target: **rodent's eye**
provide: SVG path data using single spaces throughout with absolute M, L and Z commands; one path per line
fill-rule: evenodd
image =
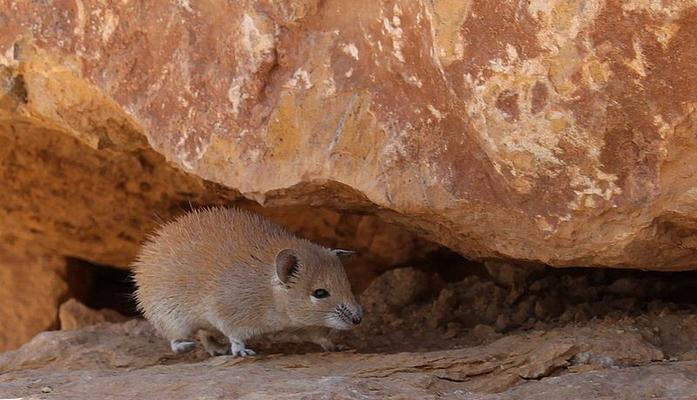
M 330 294 L 329 293 L 326 289 L 317 289 L 313 291 L 312 296 L 319 299 L 329 297 Z

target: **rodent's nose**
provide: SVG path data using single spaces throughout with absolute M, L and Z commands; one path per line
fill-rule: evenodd
M 362 320 L 363 311 L 361 306 L 357 305 L 351 319 L 353 324 L 356 325 L 360 324 Z

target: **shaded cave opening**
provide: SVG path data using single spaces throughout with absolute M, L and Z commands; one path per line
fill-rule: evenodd
M 361 296 L 361 301 L 366 309 L 365 325 L 343 336 L 350 345 L 360 351 L 394 353 L 417 350 L 421 352 L 486 345 L 501 339 L 527 335 L 541 334 L 578 340 L 582 348 L 588 347 L 593 337 L 607 334 L 597 332 L 632 333 L 659 349 L 669 358 L 693 359 L 697 354 L 697 272 L 661 272 L 624 269 L 576 268 L 554 268 L 547 266 L 496 260 L 479 262 L 468 260 L 446 249 L 439 249 L 411 265 L 389 270 L 374 280 Z M 606 343 L 616 338 L 605 338 Z
M 77 258 L 67 258 L 69 291 L 71 296 L 86 306 L 95 310 L 110 309 L 128 317 L 141 316 L 137 309 L 134 294 L 136 287 L 130 271 L 118 267 L 93 263 Z

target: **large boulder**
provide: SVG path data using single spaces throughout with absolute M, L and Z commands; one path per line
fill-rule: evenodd
M 670 270 L 694 269 L 697 264 L 697 179 L 692 161 L 697 154 L 697 7 L 691 0 L 660 3 L 641 1 L 542 1 L 436 0 L 431 2 L 342 0 L 123 2 L 1 2 L 0 7 L 0 141 L 15 146 L 14 155 L 28 149 L 44 155 L 35 162 L 49 165 L 57 154 L 76 153 L 74 161 L 87 177 L 74 187 L 57 171 L 47 170 L 31 182 L 52 187 L 47 197 L 33 198 L 30 204 L 7 206 L 27 191 L 3 193 L 2 214 L 18 223 L 11 234 L 61 242 L 64 253 L 123 264 L 149 222 L 155 204 L 160 212 L 187 198 L 209 202 L 212 194 L 199 177 L 266 205 L 313 205 L 370 213 L 400 225 L 473 258 L 503 258 L 540 262 L 557 266 L 589 265 Z M 55 212 L 81 215 L 79 226 L 32 226 L 39 202 Z M 116 212 L 89 212 L 94 206 L 53 209 L 56 199 L 73 204 L 76 197 Z M 99 199 L 100 186 L 120 184 L 120 196 Z M 98 150 L 84 157 L 72 141 L 79 141 Z M 189 175 L 167 167 L 160 154 Z M 92 224 L 88 235 L 81 234 L 82 223 Z

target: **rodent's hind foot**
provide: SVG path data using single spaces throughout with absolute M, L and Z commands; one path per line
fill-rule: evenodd
M 196 343 L 191 340 L 185 340 L 177 339 L 179 340 L 174 340 L 170 341 L 171 349 L 174 353 L 183 353 L 192 351 L 196 347 Z
M 231 344 L 230 349 L 230 354 L 234 357 L 249 357 L 257 355 L 253 350 L 246 348 L 244 343 L 238 340 L 234 339 L 230 339 Z

